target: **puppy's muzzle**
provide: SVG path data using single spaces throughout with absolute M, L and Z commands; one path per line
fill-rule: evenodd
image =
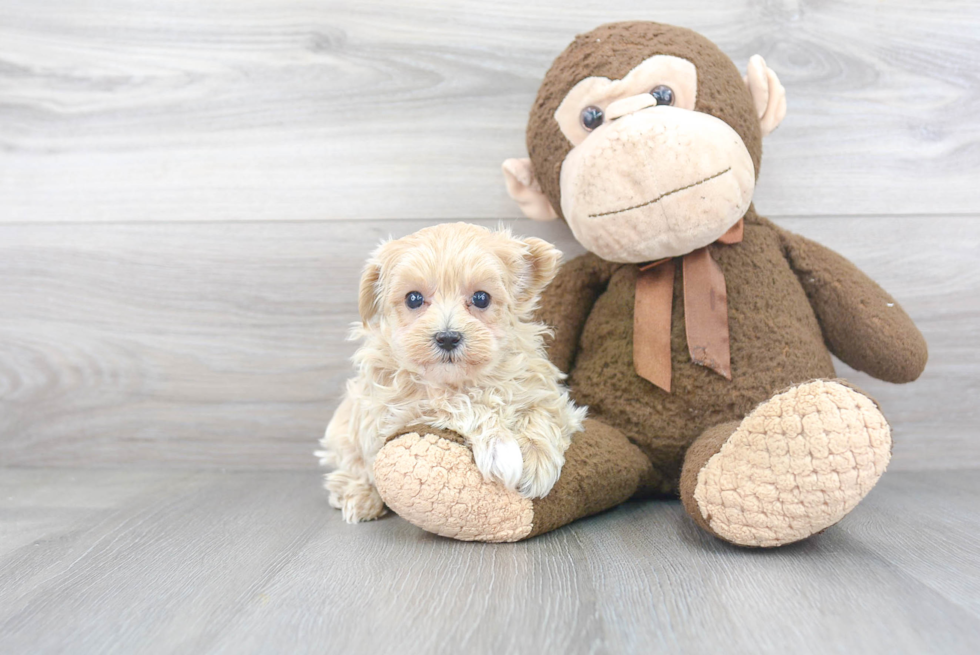
M 434 334 L 434 340 L 438 348 L 448 353 L 452 352 L 458 348 L 463 339 L 463 333 L 456 331 L 442 331 Z

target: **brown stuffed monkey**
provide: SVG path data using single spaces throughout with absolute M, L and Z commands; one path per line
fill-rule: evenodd
M 926 364 L 927 350 L 923 337 L 896 301 L 846 259 L 757 215 L 751 201 L 761 162 L 761 141 L 785 116 L 785 91 L 761 57 L 752 57 L 744 79 L 730 59 L 708 40 L 691 30 L 648 22 L 607 24 L 575 39 L 549 69 L 532 108 L 527 131 L 528 159 L 504 162 L 507 189 L 528 217 L 538 220 L 563 219 L 588 253 L 565 264 L 543 297 L 538 317 L 555 329 L 548 356 L 567 376 L 575 401 L 590 408 L 585 431 L 573 438 L 559 482 L 546 498 L 530 500 L 481 478 L 461 436 L 423 427 L 393 437 L 379 453 L 375 466 L 376 483 L 386 503 L 398 514 L 428 531 L 466 540 L 515 541 L 542 533 L 636 497 L 680 497 L 693 520 L 710 533 L 738 545 L 769 547 L 801 540 L 839 521 L 869 492 L 884 471 L 891 455 L 891 429 L 874 401 L 835 375 L 830 354 L 877 378 L 899 384 L 917 379 Z

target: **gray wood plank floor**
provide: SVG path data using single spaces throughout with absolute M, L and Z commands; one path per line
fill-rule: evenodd
M 432 536 L 391 515 L 371 524 L 348 526 L 326 502 L 314 472 L 219 472 L 37 469 L 0 471 L 0 653 L 264 652 L 269 653 L 509 653 L 748 652 L 975 653 L 980 645 L 980 519 L 980 476 L 976 471 L 889 473 L 860 507 L 838 525 L 804 543 L 772 551 L 736 549 L 711 538 L 690 523 L 677 502 L 633 503 L 527 542 L 511 545 L 466 544 Z
M 194 0 L 160 2 L 52 0 L 0 0 L 0 221 L 110 221 L 514 218 L 518 211 L 504 193 L 499 166 L 505 158 L 523 156 L 525 121 L 544 71 L 575 34 L 614 20 L 655 20 L 694 28 L 717 42 L 743 71 L 751 54 L 762 53 L 787 87 L 789 115 L 768 141 L 756 199 L 762 212 L 776 216 L 977 212 L 980 174 L 980 4 L 972 0 L 778 0 L 591 1 L 581 0 L 450 2 L 443 0 L 242 0 L 234 3 Z

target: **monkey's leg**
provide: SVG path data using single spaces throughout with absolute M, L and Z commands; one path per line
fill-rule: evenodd
M 386 505 L 401 517 L 427 531 L 465 541 L 510 542 L 525 539 L 557 528 L 577 519 L 605 510 L 626 501 L 655 475 L 647 457 L 618 431 L 597 421 L 587 419 L 584 431 L 574 436 L 558 481 L 546 497 L 530 500 L 494 482 L 487 482 L 476 468 L 471 451 L 458 434 L 427 427 L 417 427 L 388 441 L 376 458 L 374 468 L 376 485 Z
M 725 423 L 706 430 L 688 449 L 680 482 L 681 499 L 687 511 L 703 529 L 725 540 L 742 546 L 773 547 L 801 540 L 832 526 L 853 509 L 875 485 L 889 462 L 892 444 L 889 425 L 873 400 L 849 385 L 836 380 L 815 380 L 790 388 L 760 405 L 741 421 Z

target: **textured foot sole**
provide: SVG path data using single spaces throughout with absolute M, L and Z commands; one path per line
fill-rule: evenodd
M 870 397 L 835 381 L 817 380 L 793 388 L 762 404 L 744 419 L 734 433 L 698 473 L 694 498 L 702 515 L 716 535 L 735 544 L 762 547 L 778 546 L 804 539 L 838 522 L 874 487 L 889 462 L 892 444 L 889 425 Z
M 463 541 L 508 542 L 521 540 L 531 532 L 533 517 L 533 503 L 515 492 L 485 480 L 476 467 L 471 451 L 466 447 L 432 434 L 408 433 L 388 442 L 378 454 L 374 466 L 376 485 L 386 505 L 401 517 L 426 531 Z

